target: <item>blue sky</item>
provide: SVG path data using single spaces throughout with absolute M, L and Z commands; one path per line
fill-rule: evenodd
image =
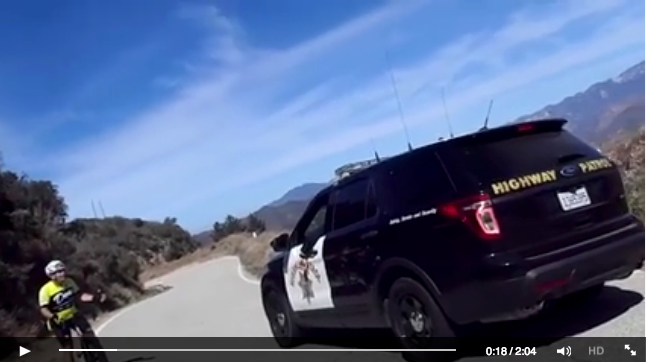
M 492 124 L 504 123 L 578 91 L 596 81 L 608 78 L 644 59 L 644 3 L 632 0 L 394 0 L 372 1 L 364 0 L 128 1 L 0 1 L 0 142 L 5 165 L 34 177 L 53 179 L 67 200 L 71 217 L 92 216 L 91 200 L 101 201 L 107 214 L 156 219 L 174 215 L 182 225 L 193 231 L 207 228 L 228 213 L 241 216 L 274 199 L 292 187 L 310 181 L 328 181 L 334 168 L 344 163 L 369 158 L 375 146 L 383 156 L 406 150 L 406 141 L 388 77 L 386 55 L 388 49 L 413 145 L 425 144 L 448 134 L 440 94 L 444 87 L 455 134 L 472 131 L 481 125 L 490 99 L 495 97 Z

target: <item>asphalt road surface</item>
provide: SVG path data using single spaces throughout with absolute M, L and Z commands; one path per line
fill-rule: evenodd
M 96 329 L 100 337 L 270 337 L 270 330 L 262 309 L 258 283 L 242 271 L 236 258 L 224 258 L 190 266 L 160 278 L 156 282 L 172 287 L 168 291 L 127 308 L 106 321 Z M 644 271 L 636 271 L 630 278 L 609 284 L 599 298 L 583 305 L 564 303 L 534 320 L 493 326 L 486 333 L 507 336 L 545 336 L 554 337 L 554 343 L 539 348 L 535 357 L 518 357 L 523 359 L 540 357 L 541 361 L 562 358 L 554 353 L 560 338 L 571 336 L 600 337 L 644 337 Z M 237 361 L 245 358 L 257 360 L 262 356 L 262 362 L 270 360 L 289 362 L 300 362 L 305 359 L 310 362 L 327 361 L 341 362 L 352 361 L 388 362 L 403 361 L 401 353 L 348 351 L 323 353 L 282 351 L 278 352 L 258 352 L 237 354 L 223 352 L 180 355 L 175 352 L 110 352 L 111 362 L 137 362 L 141 361 L 162 362 L 186 359 L 190 361 L 204 360 Z M 460 361 L 473 361 L 492 360 L 483 356 L 462 357 Z M 340 347 L 312 344 L 303 348 L 338 348 Z M 155 348 L 172 348 L 161 345 Z

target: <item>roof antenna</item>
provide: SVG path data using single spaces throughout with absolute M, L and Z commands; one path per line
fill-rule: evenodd
M 94 202 L 95 201 L 91 200 L 91 205 L 93 213 L 95 219 L 98 219 L 97 213 Z
M 485 119 L 484 126 L 478 131 L 484 131 L 488 130 L 488 124 L 491 111 L 493 102 L 493 99 L 491 99 L 489 104 L 488 111 Z
M 450 139 L 451 138 L 455 137 L 454 136 L 447 108 L 445 96 L 445 91 L 443 86 L 441 90 L 442 95 L 442 99 L 445 116 L 449 132 Z
M 376 162 L 380 162 L 381 160 L 379 155 L 378 154 L 376 146 L 374 142 L 374 139 L 371 138 L 370 140 L 373 148 L 375 159 Z
M 413 148 L 410 141 L 410 137 L 400 100 L 399 94 L 395 78 L 392 69 L 391 65 L 391 61 L 389 53 L 387 49 L 385 49 L 385 55 L 388 67 L 390 78 L 391 83 L 393 90 L 397 103 L 400 120 L 404 129 L 405 134 L 407 142 L 408 150 L 412 152 Z

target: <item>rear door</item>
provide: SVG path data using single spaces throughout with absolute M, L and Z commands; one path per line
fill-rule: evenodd
M 504 128 L 499 131 L 493 130 L 480 137 L 476 136 L 459 144 L 456 151 L 457 155 L 449 167 L 468 178 L 458 178 L 463 185 L 476 185 L 491 196 L 503 238 L 499 247 L 518 251 L 526 256 L 541 254 L 570 245 L 618 228 L 630 222 L 621 176 L 612 162 L 595 149 L 562 128 L 563 122 L 545 121 Z

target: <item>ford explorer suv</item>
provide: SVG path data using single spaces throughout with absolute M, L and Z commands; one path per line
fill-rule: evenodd
M 620 171 L 611 160 L 564 129 L 565 119 L 549 119 L 498 127 L 428 145 L 372 164 L 334 182 L 314 197 L 291 233 L 281 235 L 272 241 L 274 252 L 260 286 L 266 315 L 277 343 L 284 348 L 302 343 L 301 338 L 314 330 L 337 329 L 390 328 L 401 341 L 403 348 L 431 348 L 438 337 L 453 337 L 465 325 L 527 318 L 539 313 L 545 304 L 572 294 L 590 298 L 601 291 L 605 282 L 629 277 L 644 262 L 644 224 L 629 211 Z

